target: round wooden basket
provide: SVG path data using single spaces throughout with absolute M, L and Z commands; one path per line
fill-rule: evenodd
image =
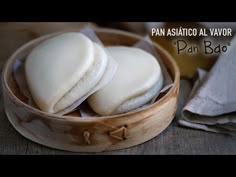
M 45 113 L 25 103 L 21 96 L 20 91 L 14 79 L 13 72 L 13 66 L 17 58 L 21 58 L 26 56 L 35 45 L 57 34 L 50 34 L 34 40 L 26 44 L 20 48 L 10 57 L 5 66 L 3 72 L 3 77 L 2 81 L 5 111 L 10 122 L 18 132 L 27 138 L 33 141 L 46 146 L 62 150 L 78 152 L 98 152 L 125 148 L 140 144 L 160 134 L 171 122 L 174 118 L 177 104 L 177 100 L 179 88 L 179 70 L 175 62 L 169 54 L 162 48 L 158 44 L 154 44 L 155 49 L 159 54 L 163 62 L 171 76 L 174 82 L 174 83 L 170 90 L 157 102 L 142 109 L 119 115 L 99 117 L 90 117 L 82 118 L 71 116 L 64 117 Z M 117 30 L 105 29 L 98 28 L 94 30 L 104 45 L 120 45 L 131 46 L 143 38 L 137 35 Z

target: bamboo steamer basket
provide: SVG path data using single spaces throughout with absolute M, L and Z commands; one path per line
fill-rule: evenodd
M 169 53 L 156 43 L 154 47 L 159 54 L 163 62 L 170 74 L 174 82 L 170 90 L 162 96 L 158 102 L 141 109 L 126 113 L 112 116 L 94 117 L 90 117 L 82 118 L 69 115 L 65 117 L 46 113 L 34 108 L 26 103 L 15 81 L 13 73 L 13 65 L 17 58 L 24 59 L 33 48 L 41 42 L 59 33 L 54 33 L 36 39 L 27 43 L 17 50 L 7 61 L 3 70 L 2 79 L 2 83 L 5 111 L 8 118 L 13 127 L 23 136 L 33 141 L 46 146 L 62 150 L 77 152 L 97 152 L 121 149 L 126 148 L 140 144 L 153 138 L 162 132 L 171 122 L 174 118 L 177 104 L 177 100 L 179 89 L 179 83 L 180 75 L 179 70 L 175 62 Z M 105 45 L 120 45 L 131 46 L 143 38 L 134 34 L 117 30 L 97 28 L 95 31 L 98 36 Z

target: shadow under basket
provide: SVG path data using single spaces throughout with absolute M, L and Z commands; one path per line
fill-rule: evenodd
M 45 113 L 27 104 L 21 96 L 20 90 L 15 82 L 13 72 L 13 66 L 17 58 L 25 57 L 33 48 L 41 42 L 49 38 L 58 34 L 59 33 L 54 33 L 38 38 L 24 45 L 20 48 L 10 57 L 5 66 L 3 71 L 2 80 L 5 111 L 10 122 L 17 131 L 25 137 L 40 144 L 53 148 L 76 152 L 97 152 L 121 149 L 133 146 L 147 141 L 161 133 L 171 122 L 174 118 L 177 104 L 177 100 L 179 89 L 179 70 L 175 62 L 169 54 L 161 47 L 157 44 L 153 44 L 155 48 L 173 80 L 173 86 L 161 97 L 159 101 L 152 104 L 142 109 L 122 114 L 112 116 L 96 117 L 89 117 L 83 118 L 72 116 L 61 116 Z M 97 28 L 95 31 L 97 35 L 104 45 L 120 45 L 131 46 L 142 39 L 143 37 L 130 33 L 117 30 L 105 29 Z

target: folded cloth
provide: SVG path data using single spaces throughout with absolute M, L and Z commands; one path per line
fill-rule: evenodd
M 192 128 L 204 130 L 219 133 L 224 133 L 232 135 L 236 135 L 236 96 L 235 92 L 236 86 L 236 37 L 234 37 L 231 42 L 231 44 L 228 48 L 227 52 L 221 54 L 215 64 L 209 72 L 199 69 L 197 79 L 189 96 L 187 103 L 184 107 L 181 115 L 178 121 L 180 125 Z

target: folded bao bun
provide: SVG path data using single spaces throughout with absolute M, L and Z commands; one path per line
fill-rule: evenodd
M 115 47 L 108 47 L 106 48 L 111 56 L 116 60 L 118 64 L 118 68 L 112 80 L 105 86 L 96 92 L 88 98 L 88 102 L 92 109 L 97 113 L 101 115 L 109 115 L 122 113 L 130 111 L 139 107 L 149 102 L 161 89 L 163 85 L 163 77 L 161 69 L 159 64 L 155 57 L 143 50 L 138 48 L 130 47 L 117 46 Z
M 26 60 L 25 66 L 26 78 L 30 91 L 35 102 L 41 110 L 51 113 L 59 113 L 63 114 L 69 112 L 75 108 L 90 95 L 109 82 L 113 76 L 116 70 L 116 62 L 107 53 L 103 47 L 93 42 L 83 34 L 75 32 L 68 33 L 64 33 L 49 39 L 43 42 L 32 50 Z

